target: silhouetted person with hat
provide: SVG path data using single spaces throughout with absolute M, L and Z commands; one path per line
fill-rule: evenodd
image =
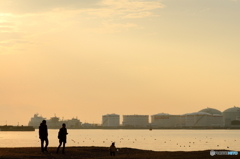
M 115 156 L 116 150 L 117 150 L 115 146 L 115 143 L 113 142 L 110 147 L 109 149 L 110 151 L 110 156 Z
M 58 133 L 59 145 L 57 149 L 57 154 L 59 150 L 62 144 L 63 144 L 63 147 L 62 152 L 64 155 L 65 151 L 64 153 L 66 141 L 67 136 L 68 132 L 67 134 L 66 124 L 64 122 L 62 125 L 62 128 L 60 128 Z
M 41 150 L 43 154 L 45 150 L 47 152 L 48 152 L 47 150 L 48 142 L 49 144 L 48 137 L 48 129 L 46 124 L 46 120 L 43 120 L 39 127 L 39 137 L 41 141 Z M 44 145 L 44 140 L 45 142 L 45 148 Z

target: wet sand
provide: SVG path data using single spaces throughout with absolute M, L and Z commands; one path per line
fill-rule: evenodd
M 221 158 L 219 159 L 228 158 L 240 158 L 240 156 L 239 155 L 235 156 L 225 156 L 227 155 L 219 156 L 210 156 L 210 150 L 200 151 L 193 151 L 189 152 L 179 151 L 175 152 L 157 151 L 153 151 L 143 150 L 128 148 L 120 148 L 115 157 L 109 156 L 109 152 L 107 147 L 66 147 L 65 152 L 65 154 L 61 154 L 61 148 L 60 151 L 57 155 L 56 150 L 56 148 L 50 147 L 46 153 L 41 153 L 40 148 L 32 147 L 34 148 L 0 148 L 0 159 L 108 159 L 112 158 L 121 159 L 206 159 Z

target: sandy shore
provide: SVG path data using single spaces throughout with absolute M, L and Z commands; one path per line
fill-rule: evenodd
M 0 159 L 104 159 L 113 158 L 113 157 L 109 156 L 109 152 L 107 147 L 66 147 L 65 154 L 60 154 L 62 153 L 56 154 L 56 148 L 51 147 L 49 148 L 47 153 L 42 154 L 39 148 L 33 147 L 35 148 L 0 148 Z M 154 151 L 141 150 L 137 149 L 127 148 L 120 148 L 115 157 L 114 158 L 135 159 L 191 159 L 206 159 L 221 158 L 219 159 L 228 158 L 240 158 L 240 156 L 239 155 L 235 156 L 210 156 L 210 150 L 200 151 L 186 152 L 182 151 L 176 152 Z

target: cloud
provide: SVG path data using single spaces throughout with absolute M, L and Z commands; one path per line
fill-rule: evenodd
M 13 29 L 14 25 L 15 24 L 8 22 L 0 22 L 0 33 L 3 32 L 13 32 L 14 31 L 14 27 Z
M 10 27 L 4 27 L 0 26 L 0 32 L 11 32 L 13 29 Z
M 14 22 L 13 23 L 14 19 L 12 19 L 12 16 L 6 15 L 5 14 L 3 19 L 1 15 L 0 17 L 0 21 L 3 21 L 1 22 L 0 23 L 0 46 L 13 46 L 11 45 L 15 42 L 13 41 L 19 40 L 23 38 L 23 32 L 19 32 L 17 27 L 15 23 Z
M 7 26 L 13 26 L 13 23 L 7 22 L 0 22 L 0 27 Z
M 143 0 L 50 0 L 52 1 L 46 0 L 0 0 L 0 13 L 21 14 L 33 14 L 46 12 L 60 10 L 79 10 L 83 11 L 87 14 L 96 16 L 100 17 L 119 16 L 122 18 L 139 18 L 153 15 L 152 10 L 161 8 L 165 7 L 161 3 L 157 1 Z
M 153 16 L 157 16 L 158 15 L 153 15 L 153 13 L 149 12 L 140 12 L 138 13 L 131 13 L 126 15 L 122 17 L 124 19 L 129 18 L 133 19 L 134 18 L 141 18 Z
M 91 7 L 92 8 L 97 7 L 95 4 L 100 0 L 0 0 L 0 13 L 22 14 L 25 14 L 38 13 L 51 11 L 55 9 L 71 9 L 69 10 L 76 9 L 87 8 Z
M 113 33 L 118 32 L 127 31 L 132 28 L 144 28 L 132 22 L 125 21 L 128 19 L 136 19 L 150 17 L 159 16 L 154 13 L 154 10 L 166 7 L 158 1 L 142 0 L 101 0 L 103 1 L 99 1 L 98 5 L 101 7 L 97 8 L 89 8 L 82 11 L 82 15 L 83 14 L 90 16 L 92 18 L 96 18 L 104 20 L 99 28 L 92 28 L 87 30 L 97 33 Z
M 115 23 L 103 22 L 101 26 L 101 27 L 98 28 L 88 29 L 88 31 L 101 34 L 108 33 L 113 33 L 125 31 L 129 30 L 131 28 L 136 28 L 140 27 L 135 24 L 131 23 L 122 24 L 120 23 Z
M 85 30 L 95 33 L 113 33 L 125 31 L 134 28 L 144 28 L 138 24 L 136 24 L 131 19 L 137 19 L 157 16 L 153 10 L 159 9 L 165 7 L 157 0 L 50 0 L 0 0 L 0 41 L 3 45 L 10 44 L 5 41 L 16 40 L 31 41 L 26 38 L 38 37 L 41 35 L 46 35 L 51 32 L 68 31 L 68 28 L 74 28 L 78 26 Z M 88 19 L 97 19 L 93 21 Z
M 90 9 L 88 10 L 90 15 L 93 15 L 101 17 L 119 17 L 123 19 L 126 18 L 141 18 L 145 17 L 152 16 L 154 15 L 152 11 L 156 9 L 163 8 L 164 8 L 164 4 L 163 6 L 160 2 L 153 1 L 149 1 L 131 0 L 104 0 L 99 3 L 99 5 L 103 7 L 96 9 Z
M 20 33 L 14 32 L 0 32 L 0 42 L 3 41 L 5 41 L 15 39 L 20 39 L 22 37 Z
M 103 6 L 108 6 L 115 9 L 129 11 L 143 11 L 155 9 L 164 7 L 161 3 L 154 1 L 150 1 L 130 0 L 120 0 L 122 1 L 116 0 L 103 0 L 102 3 Z

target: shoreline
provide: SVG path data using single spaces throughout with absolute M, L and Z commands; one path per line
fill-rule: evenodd
M 57 155 L 56 151 L 57 147 L 49 147 L 47 152 L 41 153 L 40 147 L 23 147 L 19 148 L 17 147 L 15 148 L 0 148 L 0 158 L 3 159 L 49 159 L 49 158 L 53 159 L 57 158 L 62 159 L 105 159 L 112 158 L 109 153 L 109 147 L 65 147 L 65 154 L 61 153 L 62 148 Z M 225 155 L 219 155 L 211 156 L 210 153 L 211 150 L 197 151 L 157 151 L 145 150 L 130 148 L 118 148 L 119 150 L 114 158 L 135 159 L 172 159 L 184 158 L 185 159 L 193 159 L 222 158 L 239 158 L 239 154 L 235 156 Z M 229 150 L 216 150 L 219 151 L 231 151 Z
M 93 127 L 67 127 L 67 129 L 76 130 L 90 130 L 88 129 L 97 130 L 151 130 L 149 131 L 156 130 L 240 130 L 240 126 L 225 127 L 205 127 L 207 126 L 201 127 L 198 126 L 194 127 L 190 126 L 176 127 L 134 127 L 126 126 L 110 127 L 100 126 L 97 126 Z M 39 127 L 34 126 L 30 126 L 20 125 L 22 126 L 16 125 L 0 125 L 0 131 L 33 131 L 38 130 Z M 48 129 L 59 129 L 59 127 L 48 127 Z

